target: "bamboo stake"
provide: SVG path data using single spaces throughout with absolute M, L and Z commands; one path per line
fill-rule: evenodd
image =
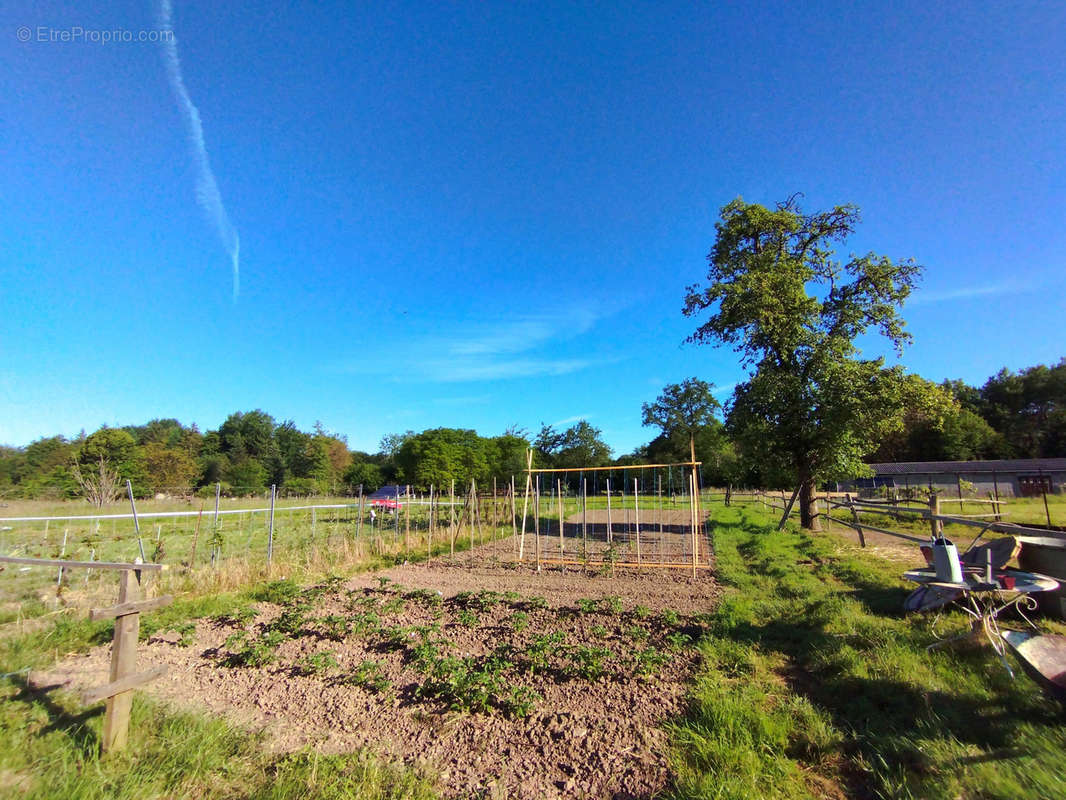
M 518 546 L 518 561 L 522 563 L 524 556 L 524 545 L 529 498 L 532 488 L 532 464 L 533 452 L 530 448 L 527 452 L 527 459 L 526 482 L 524 494 L 523 507 L 521 537 Z
M 613 540 L 613 530 L 611 508 L 611 486 L 610 479 L 609 476 L 606 480 L 607 496 L 607 533 L 606 540 L 609 546 Z
M 518 540 L 517 529 L 516 483 L 514 475 L 512 474 L 510 483 L 509 492 L 511 512 L 512 540 L 516 556 L 517 554 Z
M 493 534 L 493 549 L 494 559 L 498 561 L 498 509 L 497 486 L 497 479 L 494 475 L 493 480 L 493 524 L 492 528 Z
M 535 523 L 535 548 L 536 570 L 539 574 L 541 570 L 541 541 L 539 521 L 540 503 L 541 503 L 540 492 L 539 474 L 535 489 L 534 519 Z
M 587 563 L 588 554 L 587 539 L 587 479 L 582 478 L 582 554 L 583 560 Z
M 434 487 L 431 483 L 429 494 L 429 505 L 427 531 L 427 564 L 432 562 L 432 539 L 434 520 Z
M 410 500 L 411 496 L 410 487 L 408 484 L 407 488 L 406 497 L 407 502 L 404 505 L 405 527 L 405 559 L 409 558 L 410 554 Z
M 659 521 L 658 525 L 659 531 L 659 543 L 660 563 L 665 563 L 664 543 L 663 508 L 662 481 L 661 472 L 658 476 L 658 507 Z
M 690 493 L 690 515 L 692 527 L 692 577 L 695 578 L 698 563 L 696 546 L 697 546 L 695 499 L 695 471 L 689 478 Z
M 454 547 L 456 532 L 456 528 L 454 506 L 454 501 L 455 497 L 454 492 L 454 486 L 455 482 L 453 478 L 451 481 L 449 513 L 450 511 L 450 523 L 449 527 L 450 551 L 451 556 L 454 557 Z
M 470 551 L 468 561 L 472 566 L 474 558 L 474 548 L 475 544 L 474 527 L 477 521 L 476 517 L 478 512 L 477 503 L 476 484 L 472 477 L 470 487 L 469 502 L 471 505 L 471 511 L 469 523 L 469 531 Z M 480 539 L 480 526 L 478 526 L 478 534 Z
M 640 564 L 642 560 L 641 553 L 640 525 L 639 510 L 639 496 L 638 481 L 634 477 L 634 491 L 635 513 L 636 541 L 637 563 Z
M 560 478 L 557 483 L 558 492 L 559 532 L 560 554 L 560 558 L 564 558 L 564 513 L 562 493 L 562 483 Z

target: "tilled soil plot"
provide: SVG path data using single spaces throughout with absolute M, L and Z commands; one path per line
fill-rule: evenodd
M 617 573 L 614 577 L 484 566 L 471 568 L 460 555 L 455 560 L 397 567 L 382 573 L 302 589 L 285 580 L 268 586 L 263 601 L 220 618 L 197 621 L 195 632 L 159 632 L 142 645 L 137 669 L 167 663 L 171 670 L 145 690 L 176 703 L 222 713 L 246 725 L 264 728 L 272 745 L 285 751 L 309 744 L 329 753 L 364 747 L 435 774 L 446 797 L 588 798 L 648 798 L 669 784 L 668 741 L 661 724 L 682 712 L 685 688 L 697 657 L 692 645 L 717 594 L 711 578 Z M 65 662 L 43 679 L 86 686 L 107 682 L 108 648 Z M 494 556 L 488 546 L 475 553 L 475 562 L 490 563 Z

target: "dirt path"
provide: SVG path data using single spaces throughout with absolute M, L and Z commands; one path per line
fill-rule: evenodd
M 256 603 L 254 620 L 199 620 L 191 646 L 180 646 L 177 632 L 158 634 L 142 646 L 138 669 L 165 663 L 171 670 L 145 691 L 178 705 L 223 714 L 248 727 L 265 730 L 269 745 L 282 751 L 310 745 L 331 753 L 366 747 L 434 774 L 445 797 L 588 798 L 651 798 L 670 783 L 664 722 L 683 712 L 686 687 L 698 658 L 690 643 L 699 634 L 699 615 L 712 609 L 719 592 L 708 571 L 695 579 L 672 573 L 595 575 L 494 565 L 498 552 L 490 545 L 452 560 L 401 566 L 296 597 L 288 604 Z M 108 648 L 63 662 L 43 679 L 83 687 L 107 682 Z M 308 611 L 296 630 L 282 640 L 266 665 L 239 662 L 302 607 Z M 426 678 L 458 664 L 472 665 L 456 695 L 440 687 L 460 674 L 435 683 Z M 488 708 L 454 710 L 488 686 Z M 353 678 L 369 670 L 388 687 L 376 689 Z M 364 624 L 370 618 L 382 620 L 370 633 Z M 477 678 L 496 668 L 497 677 Z

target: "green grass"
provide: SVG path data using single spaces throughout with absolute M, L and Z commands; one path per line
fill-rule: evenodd
M 709 632 L 698 645 L 705 660 L 696 680 L 689 715 L 674 727 L 675 797 L 765 798 L 820 797 L 832 783 L 849 796 L 940 798 L 1066 797 L 1066 775 L 1061 766 L 1066 746 L 1066 719 L 1023 674 L 1012 681 L 988 649 L 928 652 L 930 617 L 901 614 L 901 604 L 909 589 L 899 577 L 906 565 L 874 558 L 831 535 L 810 535 L 791 528 L 778 534 L 770 516 L 751 508 L 718 509 L 713 532 L 719 578 L 728 591 L 717 611 L 707 617 Z M 961 628 L 964 623 L 955 615 L 950 621 Z
M 154 800 L 158 798 L 239 798 L 243 800 L 271 800 L 304 796 L 319 798 L 407 798 L 421 800 L 436 797 L 428 777 L 391 765 L 365 752 L 328 756 L 306 750 L 287 755 L 272 754 L 257 737 L 240 731 L 222 721 L 174 711 L 140 697 L 134 698 L 129 747 L 126 751 L 106 756 L 98 754 L 103 706 L 81 709 L 64 694 L 36 692 L 7 681 L 0 689 L 0 742 L 0 797 L 78 800 Z

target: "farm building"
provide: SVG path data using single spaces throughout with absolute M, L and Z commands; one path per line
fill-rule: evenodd
M 911 489 L 935 488 L 965 495 L 985 495 L 991 492 L 1000 497 L 1039 496 L 1042 492 L 1059 493 L 1066 491 L 1066 458 L 1046 458 L 975 461 L 946 461 L 869 464 L 875 476 L 836 484 L 839 491 L 857 490 L 861 494 L 885 488 L 904 491 Z

